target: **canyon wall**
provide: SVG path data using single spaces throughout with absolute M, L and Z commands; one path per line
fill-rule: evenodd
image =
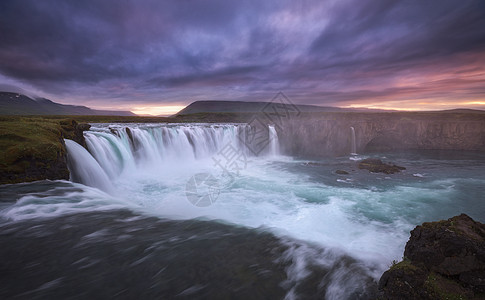
M 297 156 L 316 157 L 347 155 L 351 152 L 352 135 L 351 126 L 355 132 L 355 145 L 357 154 L 376 151 L 384 151 L 418 149 L 485 151 L 485 113 L 461 112 L 391 112 L 384 113 L 302 113 L 297 116 L 289 116 L 277 126 L 277 130 L 281 148 L 284 154 Z

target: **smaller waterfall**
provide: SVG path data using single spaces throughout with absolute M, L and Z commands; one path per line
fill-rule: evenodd
M 105 171 L 86 149 L 74 141 L 65 139 L 65 142 L 68 153 L 68 166 L 70 173 L 71 181 L 98 188 L 109 193 L 114 190 L 109 178 Z
M 351 155 L 357 155 L 356 146 L 356 138 L 355 131 L 354 127 L 350 127 L 351 131 Z
M 277 133 L 275 128 L 273 125 L 269 125 L 269 137 L 270 141 L 269 148 L 269 155 L 272 156 L 276 156 L 280 154 L 279 146 L 279 142 Z

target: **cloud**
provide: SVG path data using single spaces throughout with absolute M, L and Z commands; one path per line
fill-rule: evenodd
M 483 89 L 475 87 L 485 69 L 485 3 L 480 0 L 465 1 L 457 5 L 455 1 L 344 0 L 340 1 L 279 1 L 179 0 L 175 1 L 131 0 L 115 1 L 5 0 L 0 3 L 0 75 L 22 83 L 57 99 L 91 105 L 121 102 L 186 103 L 198 99 L 269 100 L 273 92 L 284 91 L 296 102 L 329 105 L 346 105 L 354 101 L 366 102 L 371 98 L 381 99 L 441 97 L 453 87 L 460 87 L 452 93 L 457 98 L 465 96 L 484 100 Z M 436 79 L 438 74 L 447 74 L 445 79 Z M 431 91 L 424 86 L 434 86 Z

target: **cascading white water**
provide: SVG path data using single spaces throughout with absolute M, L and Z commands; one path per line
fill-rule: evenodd
M 269 140 L 270 138 L 269 152 L 270 156 L 275 156 L 280 154 L 278 136 L 276 130 L 274 126 L 270 125 L 269 128 Z
M 186 164 L 195 163 L 202 160 L 208 160 L 217 155 L 226 156 L 230 154 L 222 152 L 232 150 L 249 157 L 255 154 L 246 144 L 246 132 L 250 126 L 242 124 L 225 124 L 221 125 L 207 124 L 183 124 L 175 125 L 146 124 L 129 126 L 117 125 L 94 125 L 91 131 L 85 132 L 85 137 L 88 149 L 100 167 L 111 180 L 115 179 L 123 173 L 158 172 Z M 272 156 L 279 154 L 279 145 L 278 136 L 274 126 L 269 126 L 267 138 L 269 142 L 262 153 L 267 153 Z M 92 182 L 81 177 L 78 182 L 93 186 Z M 78 156 L 77 151 L 70 154 L 74 157 Z
M 350 127 L 351 131 L 351 155 L 357 155 L 356 146 L 356 138 L 355 131 L 354 127 Z
M 107 175 L 103 169 L 98 163 L 90 154 L 89 152 L 76 142 L 69 140 L 65 140 L 66 147 L 68 152 L 68 163 L 70 171 L 71 181 L 86 184 L 86 185 L 98 188 L 106 192 L 113 192 L 113 187 Z

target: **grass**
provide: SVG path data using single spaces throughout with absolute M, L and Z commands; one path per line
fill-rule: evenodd
M 0 164 L 5 167 L 18 161 L 20 158 L 28 156 L 33 158 L 54 159 L 53 153 L 62 151 L 62 146 L 60 141 L 61 135 L 61 128 L 60 121 L 34 117 L 22 118 L 24 117 L 10 117 L 8 118 L 0 118 Z
M 413 270 L 411 271 L 417 270 L 417 267 L 413 265 L 409 259 L 407 258 L 402 258 L 404 259 L 400 262 L 393 260 L 391 267 L 390 265 L 390 270 L 400 270 L 398 269 L 405 270 Z
M 42 174 L 46 172 L 52 173 L 51 166 L 59 166 L 59 159 L 65 157 L 66 150 L 63 144 L 63 138 L 74 138 L 74 123 L 72 119 L 66 119 L 48 118 L 37 116 L 27 117 L 10 116 L 6 117 L 0 117 L 0 183 L 12 183 L 25 181 L 38 180 L 43 178 Z M 61 178 L 66 176 L 59 173 Z

